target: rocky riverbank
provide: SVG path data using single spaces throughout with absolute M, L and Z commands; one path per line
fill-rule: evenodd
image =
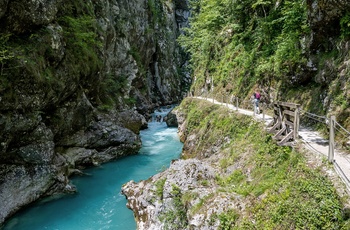
M 167 116 L 167 120 L 172 120 L 175 115 L 177 122 L 171 122 L 170 125 L 178 124 L 178 131 L 180 138 L 184 143 L 182 157 L 198 155 L 194 158 L 186 159 L 181 159 L 173 161 L 169 168 L 145 181 L 137 183 L 131 181 L 124 185 L 121 192 L 127 197 L 128 201 L 127 205 L 134 213 L 139 230 L 162 229 L 218 229 L 220 224 L 220 220 L 213 217 L 229 210 L 235 209 L 244 210 L 244 204 L 239 195 L 222 191 L 216 181 L 216 175 L 221 174 L 221 170 L 217 164 L 223 156 L 218 151 L 221 147 L 219 143 L 206 149 L 207 154 L 203 152 L 194 153 L 198 142 L 202 137 L 200 133 L 189 133 L 187 116 L 182 109 L 176 109 Z M 199 207 L 196 212 L 191 211 L 194 207 Z M 201 207 L 201 203 L 205 200 L 205 207 Z M 184 204 L 183 199 L 186 200 Z

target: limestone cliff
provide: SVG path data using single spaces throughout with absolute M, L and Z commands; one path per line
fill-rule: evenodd
M 186 62 L 176 41 L 180 28 L 187 22 L 187 10 L 185 1 L 133 0 L 83 1 L 57 0 L 51 1 L 0 0 L 0 160 L 0 224 L 19 209 L 42 196 L 64 191 L 75 191 L 74 185 L 70 185 L 68 177 L 83 167 L 102 163 L 125 155 L 137 153 L 141 143 L 138 136 L 139 130 L 147 125 L 145 117 L 154 107 L 179 101 L 189 81 L 182 69 Z
M 317 104 L 323 109 L 328 116 L 335 115 L 338 122 L 346 127 L 350 127 L 350 111 L 349 107 L 350 99 L 349 70 L 350 72 L 349 63 L 350 58 L 349 35 L 349 18 L 350 2 L 343 0 L 334 0 L 330 1 L 320 0 L 307 0 L 308 14 L 308 23 L 310 27 L 310 34 L 306 37 L 304 51 L 308 60 L 308 71 L 303 72 L 305 76 L 309 76 L 319 87 L 317 90 L 321 93 L 319 97 L 312 100 L 317 100 Z M 315 89 L 311 89 L 311 95 L 315 94 Z M 312 105 L 311 109 L 318 106 Z

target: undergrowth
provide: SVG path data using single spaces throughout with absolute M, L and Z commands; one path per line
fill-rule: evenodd
M 171 194 L 173 198 L 173 209 L 172 209 L 168 211 L 164 214 L 159 217 L 160 220 L 164 223 L 165 223 L 165 229 L 184 229 L 184 227 L 188 225 L 188 224 L 186 216 L 186 209 L 182 201 L 182 199 L 183 195 L 181 190 L 177 185 L 173 184 L 172 185 L 172 189 Z
M 196 146 L 188 157 L 202 157 L 202 152 L 215 146 L 221 146 L 216 154 L 222 153 L 222 159 L 218 164 L 224 173 L 228 167 L 236 169 L 229 174 L 217 174 L 216 182 L 221 191 L 237 194 L 243 197 L 246 208 L 245 213 L 238 210 L 231 210 L 215 216 L 220 219 L 220 229 L 347 229 L 350 225 L 349 217 L 345 215 L 342 201 L 331 182 L 325 175 L 321 168 L 312 169 L 308 166 L 304 155 L 289 147 L 277 146 L 272 137 L 263 131 L 263 125 L 247 116 L 231 113 L 225 109 L 201 100 L 191 99 L 182 101 L 180 108 L 186 115 L 187 127 L 187 135 L 197 134 Z

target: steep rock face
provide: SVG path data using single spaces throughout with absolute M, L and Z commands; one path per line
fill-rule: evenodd
M 116 2 L 111 2 L 98 12 L 101 16 L 97 22 L 101 26 L 103 35 L 106 39 L 106 50 L 105 57 L 108 61 L 104 67 L 106 73 L 111 74 L 111 76 L 124 77 L 124 88 L 121 90 L 123 94 L 134 99 L 137 107 L 142 111 L 146 111 L 154 106 L 152 103 L 170 103 L 179 99 L 181 86 L 179 79 L 175 79 L 177 62 L 176 57 L 176 47 L 175 43 L 176 31 L 174 14 L 168 11 L 172 11 L 171 4 L 169 7 L 160 5 L 158 1 L 120 1 Z M 158 25 L 158 20 L 163 20 L 164 25 Z M 163 12 L 162 16 L 151 15 Z M 103 8 L 104 6 L 104 0 L 99 3 Z
M 70 1 L 66 0 L 44 1 L 0 0 L 0 49 L 1 53 L 0 106 L 0 192 L 0 223 L 22 207 L 43 196 L 59 192 L 70 192 L 75 190 L 74 185 L 70 185 L 68 176 L 87 166 L 99 164 L 123 156 L 136 153 L 140 147 L 139 130 L 148 126 L 145 117 L 155 106 L 176 102 L 182 98 L 182 91 L 188 82 L 181 73 L 180 68 L 184 62 L 175 40 L 179 33 L 176 12 L 175 4 L 170 1 L 113 0 L 105 1 Z
M 350 7 L 350 2 L 341 0 L 327 1 L 316 1 L 310 0 L 307 1 L 308 11 L 308 20 L 310 28 L 310 35 L 305 40 L 305 50 L 309 57 L 308 67 L 312 72 L 316 73 L 320 60 L 319 55 L 323 53 L 331 52 L 333 50 L 339 49 L 338 39 L 341 33 L 341 28 L 340 23 L 341 19 Z M 315 81 L 323 85 L 327 85 L 336 78 L 336 65 L 333 60 L 328 60 L 323 64 L 322 68 L 315 77 Z
M 340 32 L 340 19 L 344 16 L 344 12 L 346 12 L 350 7 L 350 2 L 343 0 L 334 0 L 330 1 L 324 0 L 308 0 L 308 18 L 312 32 L 311 37 L 310 48 L 313 53 L 320 51 L 327 51 L 331 48 L 330 45 L 332 44 L 325 44 L 328 42 L 332 43 L 334 38 L 339 36 Z
M 350 58 L 349 53 L 349 39 L 348 13 L 350 9 L 350 2 L 343 0 L 334 0 L 330 1 L 322 0 L 307 0 L 308 12 L 308 20 L 310 27 L 310 34 L 305 43 L 308 56 L 308 66 L 312 68 L 314 80 L 317 84 L 321 85 L 323 91 L 319 98 L 327 114 L 336 115 L 337 121 L 349 128 L 350 120 L 349 116 L 350 112 L 349 107 L 350 90 L 348 77 L 350 72 L 349 63 Z
M 297 75 L 292 78 L 291 81 L 293 87 L 297 87 L 301 84 L 306 84 L 311 82 L 315 82 L 325 87 L 331 84 L 331 83 L 337 76 L 337 64 L 335 64 L 334 60 L 328 60 L 327 54 L 340 51 L 341 52 L 341 44 L 339 44 L 339 39 L 341 36 L 341 20 L 350 9 L 350 4 L 348 1 L 340 0 L 334 0 L 330 1 L 324 0 L 306 0 L 307 14 L 307 25 L 309 30 L 308 32 L 304 32 L 299 44 L 301 48 L 301 50 L 307 61 L 301 65 Z

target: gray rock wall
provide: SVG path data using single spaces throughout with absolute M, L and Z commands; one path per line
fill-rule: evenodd
M 309 60 L 307 65 L 313 72 L 318 71 L 316 67 L 319 63 L 320 59 L 320 54 L 329 52 L 333 50 L 339 50 L 341 53 L 343 48 L 339 43 L 339 38 L 341 35 L 341 31 L 340 22 L 344 15 L 350 8 L 350 2 L 342 0 L 334 0 L 330 1 L 322 0 L 307 0 L 308 14 L 308 21 L 310 28 L 310 34 L 305 38 L 303 46 L 305 51 L 308 55 Z M 316 82 L 324 85 L 328 84 L 336 77 L 334 73 L 334 60 L 329 60 L 329 62 L 325 63 L 324 69 L 316 77 Z
M 85 167 L 98 164 L 131 154 L 136 154 L 141 144 L 138 134 L 140 129 L 147 127 L 145 116 L 156 106 L 178 102 L 182 97 L 183 91 L 189 82 L 181 73 L 181 67 L 185 62 L 175 40 L 179 33 L 178 23 L 183 25 L 185 17 L 181 15 L 181 23 L 177 22 L 178 14 L 175 5 L 172 1 L 146 0 L 73 1 L 63 0 L 30 1 L 20 0 L 0 0 L 0 124 L 0 224 L 22 207 L 43 196 L 59 192 L 74 192 L 74 185 L 69 184 L 69 176 Z
M 327 51 L 331 48 L 331 44 L 327 45 L 328 41 L 330 43 L 335 42 L 334 38 L 338 37 L 340 33 L 340 29 L 339 25 L 340 19 L 344 16 L 344 12 L 346 12 L 350 7 L 350 2 L 343 0 L 307 0 L 308 8 L 308 19 L 310 24 L 311 32 L 311 37 L 310 48 L 313 53 L 323 51 Z

